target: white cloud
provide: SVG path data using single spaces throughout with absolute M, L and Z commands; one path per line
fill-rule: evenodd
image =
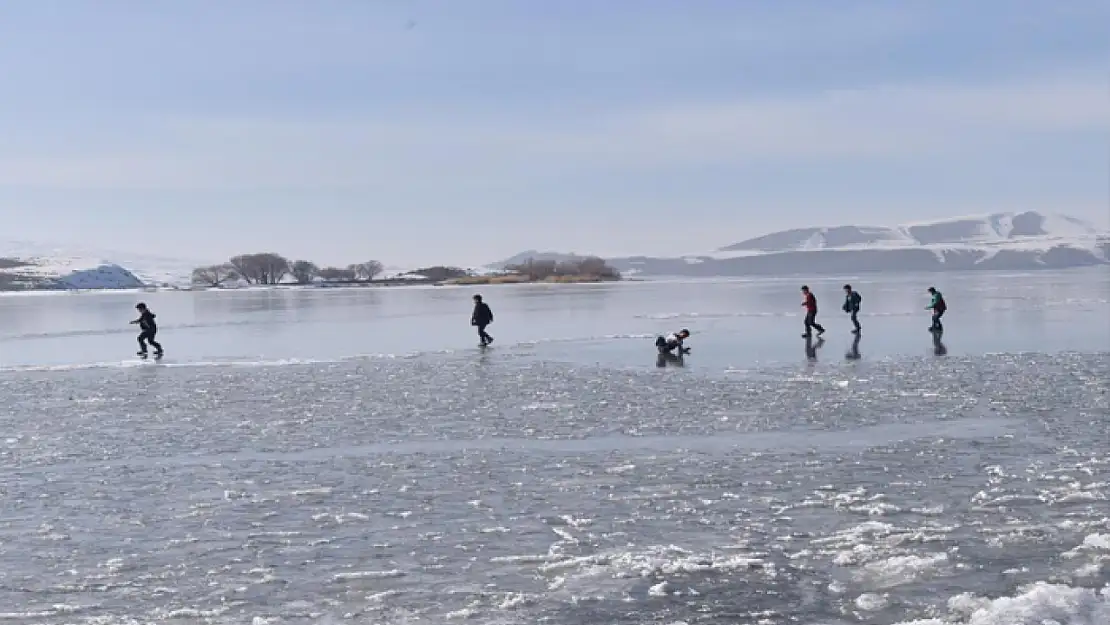
M 131 146 L 80 144 L 75 137 L 73 152 L 27 158 L 0 144 L 0 185 L 64 188 L 179 189 L 381 188 L 434 183 L 448 189 L 513 185 L 588 172 L 630 172 L 701 165 L 865 161 L 872 159 L 957 159 L 996 151 L 1030 133 L 1110 130 L 1110 94 L 1104 74 L 1077 73 L 982 85 L 923 84 L 891 85 L 779 97 L 760 96 L 714 103 L 681 103 L 638 111 L 616 111 L 597 119 L 533 118 L 530 123 L 471 120 L 410 119 L 336 121 L 208 118 L 156 119 L 133 129 Z
M 1021 83 L 966 86 L 934 85 L 893 85 L 869 89 L 832 91 L 795 99 L 759 99 L 705 106 L 691 105 L 634 115 L 613 125 L 619 131 L 598 142 L 612 149 L 611 157 L 624 156 L 627 163 L 646 160 L 662 165 L 675 160 L 791 162 L 831 159 L 909 159 L 941 155 L 955 156 L 993 148 L 1024 133 L 1110 129 L 1110 98 L 1105 80 L 1081 77 Z

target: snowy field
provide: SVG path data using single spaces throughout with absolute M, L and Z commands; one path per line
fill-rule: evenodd
M 1092 625 L 1110 623 L 1110 393 L 1110 274 L 1103 269 L 1055 274 L 875 278 L 852 280 L 864 295 L 864 336 L 855 346 L 839 306 L 839 281 L 811 281 L 829 331 L 823 346 L 803 347 L 798 283 L 777 280 L 482 288 L 496 315 L 494 347 L 480 352 L 468 323 L 470 289 L 440 288 L 334 292 L 142 293 L 159 317 L 167 357 L 161 364 L 130 359 L 134 294 L 0 297 L 0 378 L 4 507 L 0 508 L 0 619 L 15 623 L 368 623 L 733 624 Z M 680 326 L 693 330 L 692 353 L 681 366 L 657 366 L 650 339 Z M 936 280 L 951 306 L 944 337 L 929 336 L 924 280 Z

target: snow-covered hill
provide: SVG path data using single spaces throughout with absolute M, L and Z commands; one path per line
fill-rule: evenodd
M 913 223 L 894 227 L 848 226 L 797 229 L 778 232 L 726 246 L 710 253 L 710 257 L 727 258 L 753 252 L 776 253 L 792 251 L 880 249 L 903 249 L 909 247 L 944 246 L 947 250 L 956 247 L 978 247 L 1040 249 L 1060 243 L 1074 243 L 1095 238 L 1099 234 L 1093 226 L 1072 217 L 1031 212 L 993 214 L 980 217 L 962 217 L 938 221 Z
M 197 261 L 150 256 L 109 251 L 56 246 L 23 241 L 0 241 L 0 288 L 111 289 L 140 288 L 146 286 L 183 286 L 188 284 L 193 267 L 205 264 Z
M 1110 233 L 1099 232 L 1094 226 L 1072 217 L 1031 212 L 1000 213 L 892 226 L 843 226 L 806 228 L 781 231 L 731 244 L 710 252 L 673 257 L 633 257 L 606 259 L 624 272 L 646 275 L 733 276 L 745 275 L 836 274 L 882 271 L 1016 270 L 1057 269 L 1108 264 L 1110 260 Z

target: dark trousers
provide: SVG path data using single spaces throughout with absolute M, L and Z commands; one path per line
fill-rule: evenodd
M 859 311 L 851 311 L 850 316 L 851 322 L 853 323 L 854 327 L 857 331 L 861 330 L 861 325 L 858 320 Z
M 140 353 L 147 353 L 147 342 L 159 353 L 163 351 L 161 345 L 155 340 L 156 330 L 143 330 L 138 337 L 138 341 L 140 346 Z
M 492 338 L 485 330 L 488 324 L 477 324 L 478 333 L 480 340 L 483 345 L 492 342 Z
M 945 311 L 938 311 L 940 312 L 934 310 L 932 317 L 932 325 L 931 330 L 938 331 L 943 331 L 943 326 L 941 322 L 941 318 L 944 314 Z
M 825 329 L 821 325 L 816 322 L 816 311 L 810 311 L 806 314 L 804 322 L 806 335 L 812 335 L 812 329 L 816 329 L 820 333 L 824 333 Z

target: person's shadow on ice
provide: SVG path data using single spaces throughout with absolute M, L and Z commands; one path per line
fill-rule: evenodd
M 656 366 L 660 368 L 665 368 L 666 366 L 683 367 L 685 366 L 683 354 L 659 353 L 656 362 Z
M 805 351 L 807 360 L 812 363 L 817 361 L 817 351 L 824 346 L 825 340 L 819 336 L 815 343 L 811 336 L 805 336 Z
M 932 333 L 933 353 L 937 356 L 943 356 L 947 354 L 948 350 L 942 340 L 943 336 L 943 331 L 935 331 Z
M 859 350 L 859 347 L 861 339 L 861 334 L 856 333 L 848 352 L 844 355 L 847 360 L 858 360 L 862 357 Z

